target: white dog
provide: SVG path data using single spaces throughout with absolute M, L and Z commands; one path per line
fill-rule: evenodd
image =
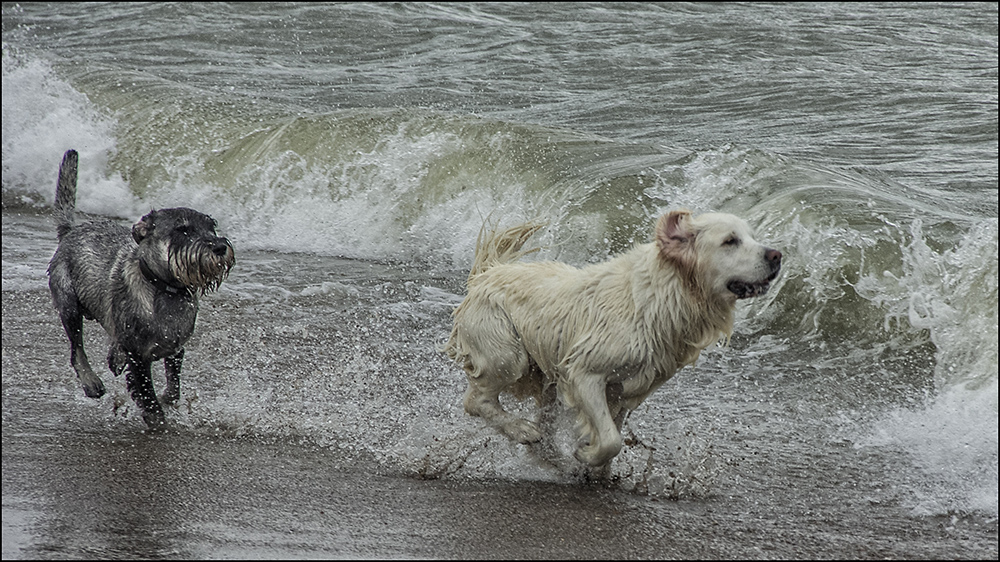
M 517 263 L 524 242 L 542 226 L 523 225 L 499 232 L 480 233 L 468 282 L 468 295 L 454 311 L 454 325 L 444 351 L 463 366 L 469 383 L 463 402 L 467 413 L 487 419 L 514 440 L 523 443 L 539 441 L 542 435 L 537 424 L 505 412 L 498 399 L 503 390 L 521 398 L 532 395 L 540 406 L 553 401 L 556 388 L 564 403 L 577 413 L 577 430 L 580 440 L 575 455 L 578 460 L 596 467 L 607 465 L 623 447 L 620 429 L 626 414 L 683 367 L 695 362 L 703 348 L 731 335 L 736 300 L 764 294 L 780 271 L 781 253 L 758 244 L 746 222 L 730 214 L 704 214 L 696 217 L 681 209 L 659 218 L 653 242 L 639 246 L 606 262 L 578 269 L 558 262 Z

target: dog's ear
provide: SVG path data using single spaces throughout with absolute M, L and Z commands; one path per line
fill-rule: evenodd
M 144 216 L 132 226 L 132 236 L 136 243 L 142 243 L 140 242 L 154 230 L 154 217 L 155 211 L 152 211 Z
M 697 258 L 695 244 L 697 232 L 692 225 L 692 215 L 690 211 L 683 209 L 668 213 L 658 221 L 656 229 L 656 239 L 661 259 L 675 267 L 684 283 L 696 299 L 702 298 L 697 272 Z
M 661 257 L 666 260 L 674 263 L 683 268 L 693 267 L 695 259 L 695 232 L 691 225 L 691 212 L 684 209 L 669 212 L 661 217 L 657 224 L 655 235 Z

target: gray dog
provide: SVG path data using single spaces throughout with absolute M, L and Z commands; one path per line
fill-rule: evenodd
M 179 377 L 185 344 L 194 330 L 200 293 L 216 289 L 227 276 L 235 262 L 234 251 L 228 240 L 216 235 L 216 222 L 209 216 L 187 208 L 153 210 L 135 223 L 131 230 L 108 221 L 74 225 L 78 156 L 75 150 L 65 152 L 60 168 L 55 204 L 59 245 L 48 267 L 50 292 L 71 344 L 71 362 L 88 397 L 99 398 L 105 393 L 104 384 L 91 368 L 83 348 L 83 318 L 98 320 L 109 335 L 111 342 L 107 360 L 110 370 L 117 376 L 125 368 L 128 393 L 141 410 L 145 422 L 153 431 L 165 425 L 164 412 L 152 386 L 151 363 L 163 358 L 167 385 L 161 399 L 166 405 L 176 402 L 180 395 Z

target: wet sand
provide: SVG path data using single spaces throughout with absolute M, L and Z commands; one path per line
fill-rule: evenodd
M 996 544 L 978 543 L 932 520 L 921 528 L 860 528 L 852 522 L 818 521 L 806 528 L 777 528 L 738 500 L 690 502 L 657 501 L 595 486 L 516 482 L 464 482 L 425 480 L 353 470 L 328 451 L 307 446 L 246 440 L 214 439 L 182 433 L 150 436 L 134 431 L 59 428 L 69 420 L 59 416 L 51 422 L 30 424 L 8 417 L 6 401 L 3 438 L 3 558 L 387 558 L 607 558 L 976 558 L 994 555 Z

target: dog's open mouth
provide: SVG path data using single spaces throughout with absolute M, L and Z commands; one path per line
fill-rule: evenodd
M 737 299 L 741 299 L 750 298 L 763 295 L 767 292 L 770 286 L 770 281 L 768 280 L 752 283 L 739 280 L 734 280 L 727 285 L 727 289 L 731 292 L 736 295 Z
M 737 299 L 743 299 L 761 296 L 767 293 L 770 287 L 770 283 L 777 277 L 778 271 L 776 270 L 767 278 L 763 280 L 754 282 L 750 282 L 742 280 L 732 280 L 727 285 L 727 289 L 731 292 L 736 295 Z

